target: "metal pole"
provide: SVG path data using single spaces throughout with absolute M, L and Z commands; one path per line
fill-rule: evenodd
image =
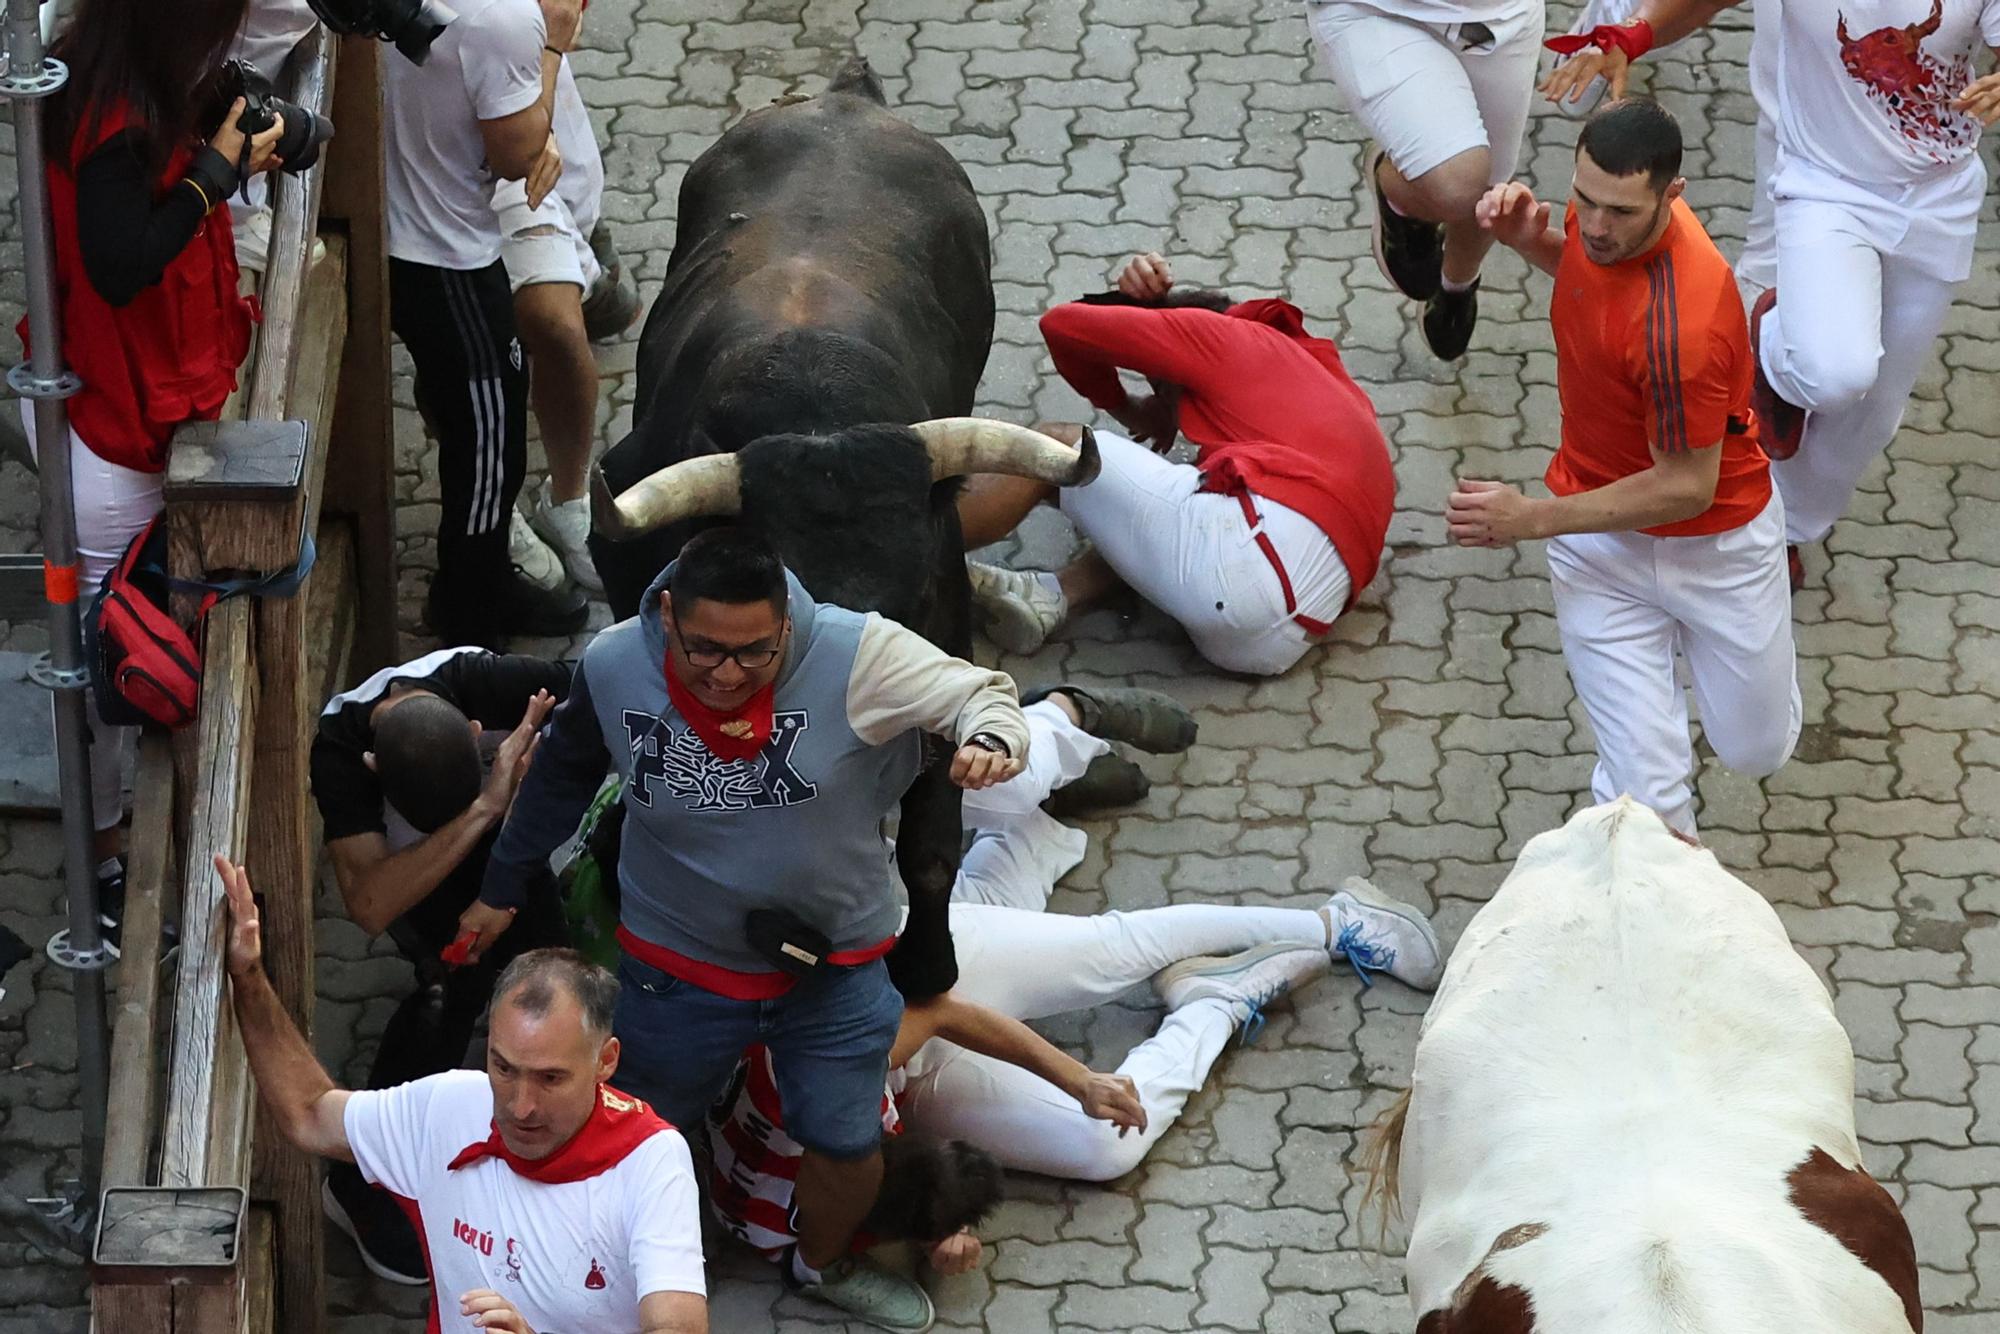
M 68 74 L 62 63 L 45 58 L 38 0 L 8 0 L 8 63 L 0 94 L 12 101 L 31 349 L 30 361 L 9 371 L 8 382 L 34 405 L 50 649 L 46 666 L 38 665 L 37 678 L 52 691 L 63 835 L 63 856 L 69 927 L 47 943 L 49 958 L 72 974 L 82 1129 L 82 1212 L 94 1212 L 102 1162 L 108 1089 L 108 1050 L 104 971 L 115 957 L 100 938 L 85 692 L 89 680 L 82 651 L 77 549 L 65 401 L 81 384 L 64 366 L 43 139 L 43 99 L 63 86 Z

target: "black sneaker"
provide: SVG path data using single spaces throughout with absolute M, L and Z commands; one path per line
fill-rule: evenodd
M 354 1242 L 364 1266 L 379 1279 L 408 1286 L 425 1286 L 430 1282 L 422 1246 L 410 1221 L 387 1191 L 370 1186 L 355 1168 L 345 1163 L 332 1166 L 322 1187 L 322 1207 L 327 1218 Z
M 581 631 L 589 618 L 588 599 L 567 584 L 553 591 L 541 589 L 510 568 L 505 577 L 477 587 L 476 595 L 457 596 L 442 578 L 434 578 L 426 599 L 425 616 L 431 628 L 447 646 L 467 644 L 495 650 L 503 649 L 509 637 L 565 637 Z
M 1373 253 L 1382 272 L 1402 294 L 1419 302 L 1429 301 L 1440 289 L 1444 229 L 1438 224 L 1401 215 L 1393 211 L 1379 182 L 1379 168 L 1386 154 L 1378 148 L 1368 159 L 1367 170 L 1376 204 L 1373 232 Z
M 126 874 L 123 857 L 115 860 L 115 869 L 110 871 L 100 870 L 96 878 L 98 921 L 103 942 L 113 959 L 120 957 L 122 922 L 126 897 Z
M 1480 280 L 1476 279 L 1463 292 L 1453 292 L 1442 287 L 1426 303 L 1421 322 L 1423 336 L 1434 355 L 1443 361 L 1454 361 L 1465 355 L 1477 320 L 1477 294 Z
M 1116 754 L 1103 754 L 1091 760 L 1083 775 L 1053 792 L 1042 804 L 1043 811 L 1058 817 L 1078 816 L 1101 810 L 1133 805 L 1145 798 L 1150 790 L 1150 781 L 1137 764 Z

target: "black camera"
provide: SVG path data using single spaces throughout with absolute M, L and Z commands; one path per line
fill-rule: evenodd
M 270 129 L 282 115 L 285 128 L 274 150 L 282 162 L 282 170 L 294 174 L 311 168 L 319 159 L 321 146 L 332 137 L 334 128 L 330 120 L 276 96 L 271 80 L 250 63 L 233 59 L 224 65 L 218 79 L 218 96 L 225 109 L 236 98 L 242 98 L 245 105 L 235 124 L 247 139 Z
M 440 0 L 308 0 L 310 7 L 328 29 L 339 34 L 369 36 L 393 43 L 401 54 L 415 64 L 423 64 L 433 41 L 458 15 Z

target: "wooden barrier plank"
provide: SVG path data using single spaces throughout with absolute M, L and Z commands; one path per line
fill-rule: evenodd
M 355 525 L 359 619 L 354 667 L 358 676 L 401 660 L 398 647 L 394 434 L 389 353 L 390 342 L 384 192 L 382 60 L 385 48 L 367 37 L 341 38 L 341 69 L 332 113 L 340 130 L 329 150 L 322 221 L 343 224 L 348 245 L 348 333 L 342 359 L 326 493 L 328 510 L 351 518 Z
M 172 854 L 174 801 L 172 757 L 167 737 L 149 732 L 141 741 L 135 774 L 122 954 L 116 975 L 117 1001 L 111 1042 L 109 1104 L 121 1113 L 109 1118 L 101 1177 L 104 1187 L 145 1185 L 150 1181 L 151 1131 L 155 1124 L 156 1043 L 163 902 L 175 864 Z
M 214 852 L 240 858 L 247 843 L 248 787 L 252 764 L 250 725 L 255 712 L 257 685 L 251 649 L 251 603 L 241 599 L 221 603 L 208 616 L 201 716 L 199 720 L 183 876 L 182 940 L 175 993 L 172 1051 L 161 1147 L 160 1185 L 248 1185 L 248 1160 L 234 1143 L 213 1144 L 209 1131 L 212 1118 L 231 1125 L 237 1114 L 218 1100 L 247 1091 L 247 1081 L 235 1077 L 245 1061 L 228 1014 L 225 971 L 227 911 L 222 889 L 209 860 Z

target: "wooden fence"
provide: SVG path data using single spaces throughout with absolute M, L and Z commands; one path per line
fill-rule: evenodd
M 251 423 L 305 422 L 303 451 L 296 431 L 256 430 L 219 448 L 212 428 L 177 440 L 166 499 L 175 572 L 282 569 L 298 557 L 303 535 L 315 536 L 318 562 L 303 591 L 290 599 L 230 599 L 208 615 L 199 721 L 171 737 L 149 734 L 141 745 L 133 815 L 127 909 L 113 1020 L 110 1109 L 103 1169 L 104 1187 L 241 1186 L 250 1198 L 233 1267 L 221 1272 L 167 1266 L 101 1271 L 92 1294 L 95 1328 L 105 1333 L 316 1334 L 324 1320 L 318 1164 L 289 1148 L 262 1118 L 229 1007 L 223 957 L 228 912 L 210 858 L 218 852 L 250 864 L 263 900 L 266 965 L 279 996 L 310 1040 L 314 1007 L 314 897 L 318 834 L 308 799 L 307 757 L 318 703 L 360 671 L 389 663 L 396 652 L 392 429 L 389 395 L 380 48 L 372 39 L 334 38 L 319 28 L 294 57 L 284 95 L 333 119 L 337 134 L 317 169 L 276 178 L 270 258 L 262 286 L 263 319 L 246 384 L 231 412 Z M 177 964 L 161 968 L 161 929 L 176 893 L 181 936 Z

